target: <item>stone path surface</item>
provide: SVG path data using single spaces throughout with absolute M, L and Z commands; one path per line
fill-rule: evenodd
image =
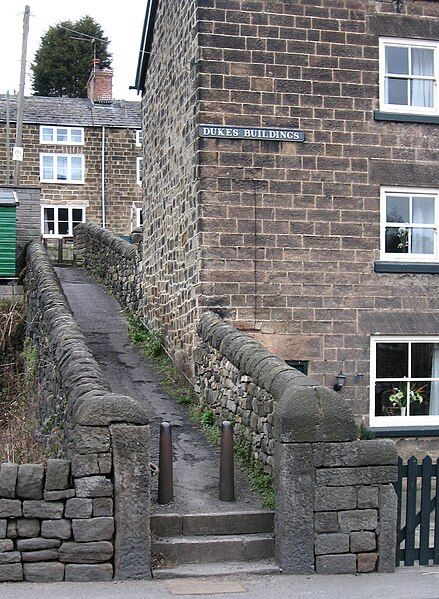
M 151 461 L 158 464 L 158 443 L 160 422 L 167 419 L 173 426 L 174 472 L 174 503 L 168 506 L 158 506 L 156 502 L 157 477 L 153 478 L 152 506 L 155 513 L 197 513 L 257 510 L 262 508 L 259 496 L 249 489 L 243 474 L 235 465 L 235 480 L 236 502 L 219 502 L 218 492 L 219 453 L 208 443 L 203 434 L 189 421 L 186 409 L 164 393 L 160 388 L 158 375 L 137 349 L 133 348 L 127 334 L 127 327 L 118 304 L 106 291 L 102 285 L 96 282 L 82 269 L 75 267 L 57 267 L 56 271 L 75 317 L 96 360 L 100 366 L 112 391 L 116 393 L 130 396 L 144 405 L 150 415 L 151 435 Z

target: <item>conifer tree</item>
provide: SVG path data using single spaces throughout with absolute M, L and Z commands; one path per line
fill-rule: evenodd
M 108 51 L 109 41 L 99 24 L 91 17 L 87 15 L 75 22 L 69 21 L 64 21 L 50 27 L 42 38 L 33 63 L 31 67 L 33 74 L 33 89 L 35 95 L 44 96 L 75 97 L 86 97 L 86 86 L 91 65 L 94 55 L 101 60 L 101 67 L 109 67 L 111 63 L 111 55 Z

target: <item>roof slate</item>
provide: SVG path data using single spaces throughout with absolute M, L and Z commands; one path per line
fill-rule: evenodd
M 139 101 L 114 100 L 108 104 L 95 104 L 87 98 L 77 98 L 30 96 L 25 98 L 23 122 L 30 124 L 65 125 L 72 125 L 88 127 L 100 126 L 141 129 L 141 106 Z M 16 122 L 17 108 L 17 96 L 10 96 L 10 122 Z M 6 95 L 0 94 L 0 122 L 6 122 Z

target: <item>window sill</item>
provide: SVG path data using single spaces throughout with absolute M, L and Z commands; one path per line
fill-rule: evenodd
M 50 184 L 71 185 L 84 185 L 86 181 L 81 181 L 61 180 L 41 180 L 40 178 L 40 183 Z
M 394 427 L 385 428 L 381 427 L 378 428 L 370 427 L 370 430 L 377 438 L 382 437 L 418 437 L 439 436 L 439 427 L 402 427 L 398 428 Z
M 377 261 L 374 264 L 374 271 L 378 273 L 405 273 L 428 274 L 439 274 L 439 263 L 413 263 Z
M 439 124 L 439 115 L 414 114 L 408 113 L 403 113 L 387 112 L 376 110 L 374 112 L 374 119 L 378 121 L 410 122 L 416 123 Z

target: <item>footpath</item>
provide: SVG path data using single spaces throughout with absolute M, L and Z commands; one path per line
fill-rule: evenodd
M 203 433 L 189 421 L 187 410 L 161 390 L 157 373 L 147 363 L 140 350 L 134 348 L 127 334 L 127 325 L 116 300 L 107 293 L 104 287 L 93 279 L 82 269 L 75 267 L 57 267 L 56 271 L 75 318 L 85 337 L 87 344 L 101 368 L 113 392 L 129 396 L 142 403 L 150 416 L 151 438 L 151 462 L 158 464 L 159 427 L 162 421 L 169 421 L 172 426 L 174 457 L 174 492 L 175 500 L 171 506 L 158 506 L 156 502 L 157 477 L 152 477 L 152 507 L 155 512 L 197 513 L 254 510 L 261 509 L 260 497 L 249 489 L 243 473 L 235 467 L 236 502 L 225 503 L 218 500 L 219 452 L 208 443 Z

